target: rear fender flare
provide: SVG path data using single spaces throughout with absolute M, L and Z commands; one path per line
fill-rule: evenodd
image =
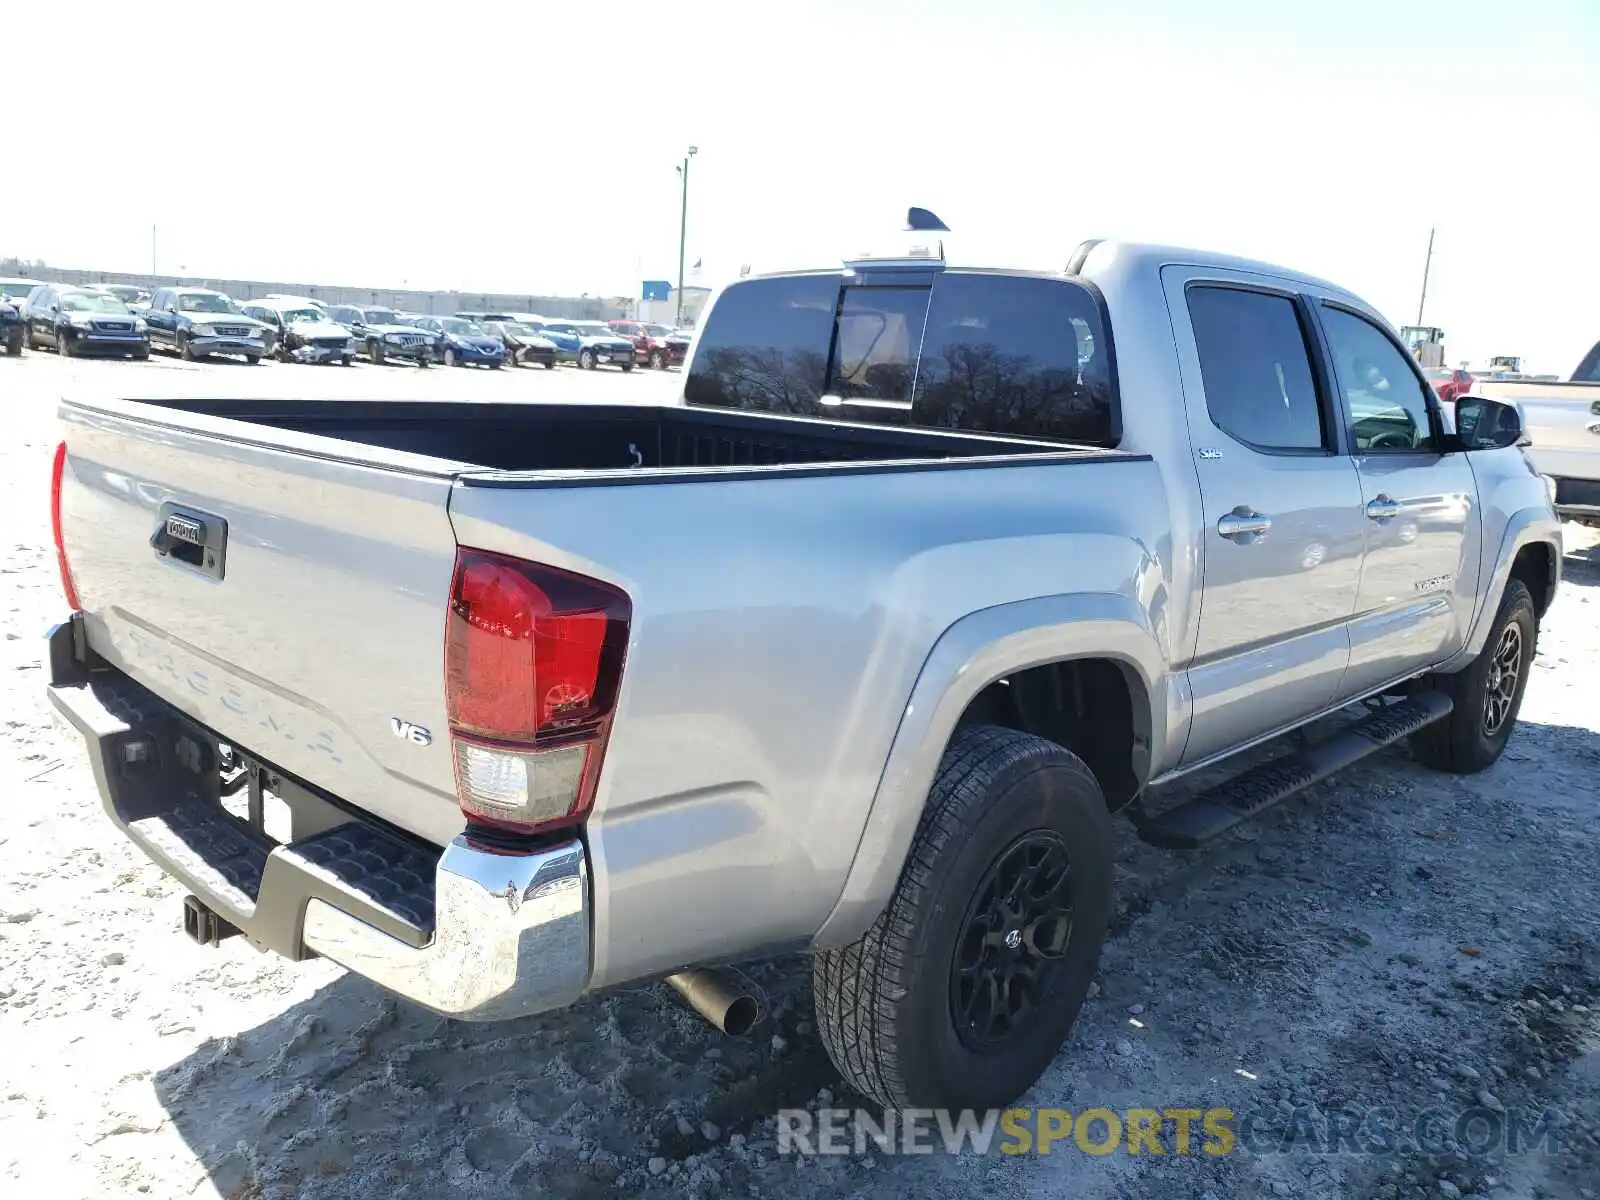
M 812 941 L 812 949 L 830 949 L 850 943 L 869 927 L 887 903 L 896 886 L 946 745 L 967 707 L 983 688 L 1007 675 L 1039 665 L 1079 658 L 1106 658 L 1118 662 L 1141 684 L 1149 710 L 1135 715 L 1148 731 L 1151 761 L 1159 758 L 1166 735 L 1165 656 L 1145 614 L 1130 597 L 1109 593 L 1034 598 L 983 610 L 957 621 L 936 641 L 916 680 L 890 748 L 853 861 L 836 904 Z

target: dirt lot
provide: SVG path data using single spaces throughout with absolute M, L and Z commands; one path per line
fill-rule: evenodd
M 80 750 L 52 728 L 43 694 L 42 631 L 62 613 L 46 507 L 55 397 L 72 387 L 121 391 L 394 396 L 652 398 L 672 384 L 662 377 L 357 369 L 69 363 L 38 356 L 0 362 L 0 395 L 8 425 L 1 498 L 6 606 L 0 620 L 0 713 L 9 734 L 0 756 L 0 1187 L 5 1196 L 480 1197 L 660 1194 L 854 1196 L 1418 1197 L 1488 1195 L 1592 1198 L 1600 1193 L 1600 555 L 1590 532 L 1569 526 L 1565 585 L 1546 622 L 1520 728 L 1497 768 L 1468 780 L 1428 773 L 1394 750 L 1282 807 L 1220 846 L 1190 856 L 1155 851 L 1123 835 L 1118 858 L 1120 911 L 1095 994 L 1062 1056 L 1025 1103 L 1077 1110 L 1222 1106 L 1259 1116 L 1258 1130 L 1323 1129 L 1327 1113 L 1384 1109 L 1406 1131 L 1422 1111 L 1542 1114 L 1551 1137 L 1534 1153 L 1477 1155 L 1400 1139 L 1394 1154 L 1320 1153 L 1302 1132 L 1294 1151 L 1208 1156 L 1087 1155 L 1062 1142 L 1051 1155 L 779 1157 L 772 1114 L 780 1107 L 848 1104 L 816 1038 L 803 963 L 753 967 L 771 1015 L 750 1039 L 726 1041 L 653 986 L 614 994 L 563 1013 L 494 1028 L 456 1024 L 410 1008 L 324 962 L 290 966 L 234 941 L 208 952 L 180 936 L 180 892 L 104 822 Z

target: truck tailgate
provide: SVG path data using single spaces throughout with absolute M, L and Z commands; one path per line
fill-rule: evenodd
M 439 845 L 463 826 L 455 798 L 446 726 L 443 672 L 443 628 L 456 544 L 448 513 L 449 463 L 434 469 L 305 452 L 302 436 L 251 427 L 251 441 L 223 433 L 231 423 L 185 418 L 185 427 L 71 404 L 62 409 L 68 450 L 61 495 L 63 540 L 92 650 L 245 752 Z
M 1595 411 L 1595 405 L 1600 402 L 1600 389 L 1595 389 L 1589 395 L 1571 398 L 1560 395 L 1512 395 L 1522 406 L 1531 443 L 1529 455 L 1541 473 L 1562 478 L 1585 480 L 1600 480 L 1600 412 Z

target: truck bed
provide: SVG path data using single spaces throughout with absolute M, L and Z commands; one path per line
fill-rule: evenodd
M 1063 452 L 1063 444 L 929 429 L 876 427 L 803 418 L 670 406 L 300 400 L 183 399 L 140 402 L 150 407 L 235 420 L 499 471 L 601 471 L 634 468 L 684 468 L 931 459 Z

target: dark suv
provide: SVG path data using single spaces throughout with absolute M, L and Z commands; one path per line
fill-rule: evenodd
M 330 319 L 346 326 L 365 350 L 372 364 L 381 364 L 391 358 L 406 359 L 426 368 L 431 363 L 433 338 L 415 327 L 402 322 L 397 311 L 385 306 L 334 306 L 329 311 Z
M 43 342 L 64 357 L 97 353 L 149 359 L 150 341 L 145 320 L 132 312 L 117 298 L 95 290 L 60 284 L 41 284 L 30 293 L 23 312 L 26 340 L 31 349 Z

